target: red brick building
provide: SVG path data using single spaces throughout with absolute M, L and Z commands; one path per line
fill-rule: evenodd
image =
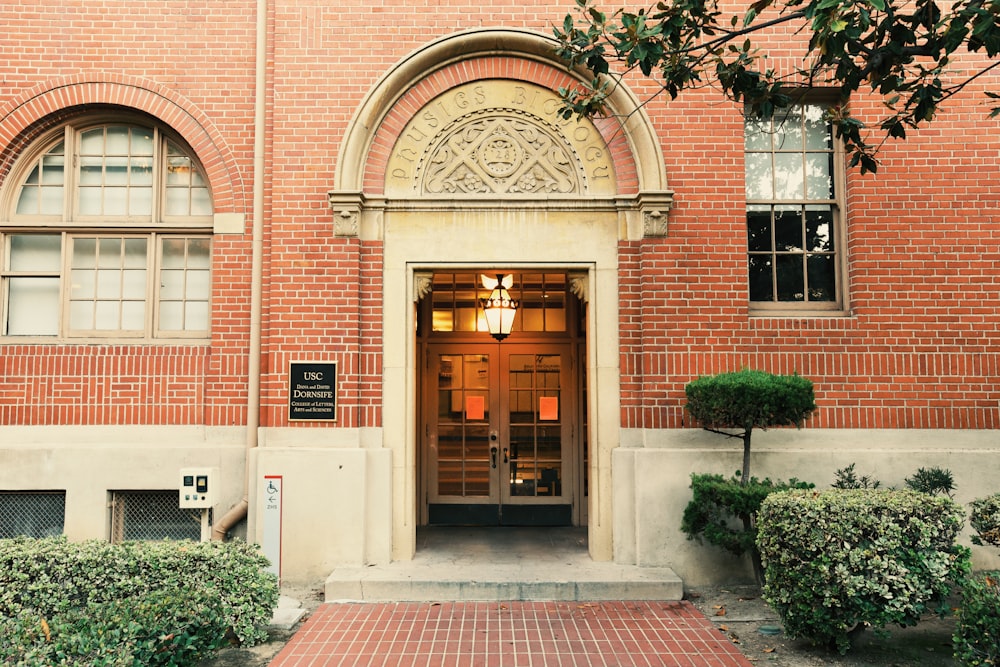
M 803 430 L 770 432 L 756 437 L 754 473 L 826 483 L 847 463 L 896 486 L 920 466 L 952 469 L 961 502 L 995 491 L 1000 451 L 1000 189 L 1000 125 L 988 116 L 983 91 L 998 89 L 994 72 L 948 103 L 933 124 L 883 148 L 877 177 L 850 172 L 823 116 L 823 90 L 776 127 L 745 126 L 740 110 L 706 89 L 667 102 L 640 78 L 610 100 L 620 117 L 572 123 L 559 118 L 557 90 L 577 80 L 552 54 L 551 27 L 573 3 L 438 4 L 431 13 L 407 4 L 245 0 L 138 2 L 5 2 L 0 40 L 0 496 L 2 533 L 64 532 L 73 539 L 142 537 L 190 531 L 190 514 L 175 508 L 182 470 L 208 471 L 213 529 L 270 542 L 279 515 L 283 575 L 314 580 L 334 567 L 412 558 L 417 526 L 437 523 L 586 524 L 594 559 L 673 567 L 689 582 L 715 577 L 727 558 L 683 539 L 677 527 L 691 472 L 732 472 L 740 459 L 737 445 L 685 425 L 683 386 L 697 376 L 748 367 L 807 376 L 815 382 L 819 410 Z M 521 303 L 512 334 L 499 343 L 486 332 L 479 305 L 483 276 L 512 275 L 511 295 Z M 768 47 L 776 68 L 792 67 L 802 52 L 792 37 L 773 35 Z M 880 101 L 860 98 L 851 107 L 860 117 L 876 120 Z M 279 512 L 268 489 L 281 488 Z

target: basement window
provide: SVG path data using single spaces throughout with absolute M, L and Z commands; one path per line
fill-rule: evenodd
M 167 490 L 135 491 L 111 491 L 111 543 L 141 540 L 200 540 L 201 535 L 200 510 L 180 509 L 178 490 Z
M 19 537 L 41 538 L 61 535 L 64 529 L 65 513 L 65 491 L 0 491 L 0 539 Z

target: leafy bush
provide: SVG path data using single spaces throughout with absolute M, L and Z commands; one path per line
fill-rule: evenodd
M 806 638 L 818 644 L 827 644 L 844 653 L 850 648 L 849 633 L 857 626 L 872 626 L 881 632 L 888 625 L 914 626 L 922 615 L 932 610 L 943 614 L 947 609 L 946 599 L 954 583 L 960 582 L 970 570 L 970 551 L 954 544 L 964 522 L 963 509 L 949 498 L 904 490 L 832 490 L 823 492 L 789 491 L 769 495 L 763 502 L 758 517 L 758 544 L 765 571 L 764 599 L 778 612 L 789 636 Z
M 876 489 L 881 486 L 881 482 L 869 475 L 862 475 L 859 478 L 855 472 L 855 463 L 851 463 L 850 465 L 835 471 L 835 481 L 831 487 L 838 489 Z
M 970 520 L 970 526 L 979 534 L 971 539 L 977 545 L 989 544 L 1000 548 L 1000 493 L 988 497 L 975 500 L 970 504 L 971 511 Z
M 931 468 L 919 468 L 913 476 L 904 480 L 907 487 L 913 490 L 933 495 L 942 494 L 951 497 L 955 488 L 952 471 L 936 467 Z
M 955 658 L 968 667 L 977 667 L 991 665 L 1000 665 L 1000 572 L 992 572 L 970 577 L 964 584 L 956 631 L 953 637 Z
M 814 485 L 793 479 L 787 482 L 774 482 L 766 477 L 763 481 L 752 477 L 745 486 L 737 475 L 727 479 L 720 475 L 706 474 L 691 474 L 693 498 L 685 508 L 681 527 L 690 539 L 704 540 L 738 556 L 756 549 L 756 533 L 753 528 L 754 518 L 760 508 L 762 502 L 769 494 L 794 488 L 807 490 Z M 739 519 L 745 523 L 742 530 L 735 526 L 733 519 Z
M 97 604 L 111 604 L 120 601 L 155 599 L 162 593 L 164 601 L 185 599 L 195 590 L 213 598 L 226 627 L 241 644 L 252 645 L 266 639 L 266 627 L 277 601 L 278 589 L 276 577 L 264 571 L 267 561 L 255 546 L 240 542 L 133 542 L 117 545 L 99 541 L 71 543 L 61 538 L 0 540 L 0 617 L 17 618 L 27 615 L 57 623 L 64 622 L 63 615 Z M 187 613 L 182 610 L 169 610 L 170 614 Z
M 0 649 L 0 662 L 13 665 L 44 665 L 63 664 L 114 667 L 175 667 L 193 664 L 224 644 L 228 625 L 222 612 L 219 597 L 209 590 L 187 590 L 155 591 L 138 599 L 90 602 L 47 619 L 36 612 L 23 611 L 13 618 L 0 617 L 0 632 L 5 637 Z

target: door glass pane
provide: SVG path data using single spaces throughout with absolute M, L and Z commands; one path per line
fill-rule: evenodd
M 490 497 L 491 458 L 489 432 L 489 365 L 487 355 L 470 355 L 441 355 L 438 359 L 438 397 L 436 433 L 437 437 L 437 495 L 442 496 L 473 497 Z
M 544 495 L 561 496 L 562 443 L 561 436 L 561 390 L 560 383 L 561 357 L 557 355 L 541 355 L 528 354 L 509 356 L 508 397 L 508 413 L 510 438 L 509 495 L 519 497 Z

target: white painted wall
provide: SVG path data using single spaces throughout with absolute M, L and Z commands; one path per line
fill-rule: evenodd
M 615 561 L 650 566 L 671 566 L 688 586 L 721 583 L 753 582 L 753 574 L 748 560 L 735 558 L 713 546 L 688 540 L 679 528 L 683 511 L 691 496 L 689 485 L 691 473 L 716 473 L 729 476 L 742 467 L 742 441 L 698 430 L 632 430 L 622 432 L 622 446 L 613 453 L 614 481 Z M 940 467 L 952 470 L 956 487 L 955 500 L 961 504 L 1000 491 L 1000 435 L 995 431 L 889 430 L 812 430 L 778 429 L 753 434 L 751 475 L 776 479 L 795 477 L 827 489 L 835 481 L 835 471 L 854 462 L 857 475 L 868 474 L 882 482 L 883 487 L 905 487 L 904 480 L 921 467 Z M 995 548 L 974 548 L 974 569 L 1000 568 L 1000 556 Z M 970 533 L 967 527 L 962 542 L 970 546 Z

